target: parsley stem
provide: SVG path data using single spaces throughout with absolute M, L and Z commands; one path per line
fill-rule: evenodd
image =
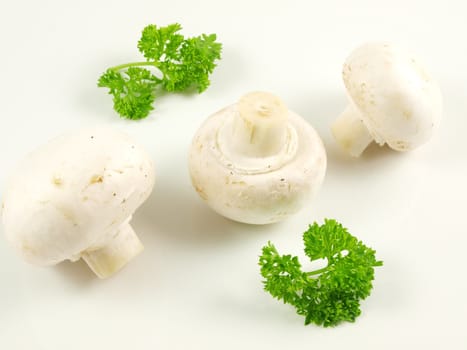
M 135 62 L 118 65 L 113 67 L 109 68 L 111 70 L 118 71 L 126 68 L 138 66 L 151 66 L 158 67 L 159 62 L 155 62 L 153 61 L 151 62 L 145 61 L 141 62 Z
M 305 273 L 310 276 L 310 275 L 314 275 L 322 273 L 326 271 L 327 271 L 328 267 L 327 265 L 326 267 L 316 270 L 309 272 Z

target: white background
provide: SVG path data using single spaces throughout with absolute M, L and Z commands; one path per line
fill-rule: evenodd
M 0 349 L 68 349 L 406 349 L 467 349 L 467 293 L 465 247 L 467 243 L 466 215 L 467 181 L 467 26 L 465 1 L 271 1 L 113 1 L 2 0 L 0 4 L 0 188 L 4 188 L 7 174 L 26 153 L 62 131 L 101 123 L 127 131 L 150 151 L 157 165 L 157 182 L 153 194 L 134 217 L 133 225 L 147 249 L 116 276 L 107 280 L 97 280 L 84 263 L 64 263 L 51 269 L 26 265 L 9 249 L 0 228 Z M 319 130 L 328 152 L 328 172 L 322 189 L 312 206 L 281 224 L 258 227 L 231 222 L 210 211 L 191 188 L 186 163 L 191 137 L 206 116 L 237 100 L 243 93 L 259 89 L 274 92 Z M 349 159 L 338 150 L 330 135 L 329 126 L 347 104 L 340 73 L 343 61 L 354 47 L 368 40 L 390 40 L 413 50 L 425 63 L 439 82 L 444 95 L 445 115 L 442 126 L 430 143 L 407 155 L 372 146 L 361 159 Z M 362 314 L 355 323 L 328 329 L 305 325 L 291 307 L 274 300 L 263 291 L 256 259 L 263 244 L 271 239 L 281 252 L 302 255 L 301 235 L 309 223 L 327 217 L 338 219 L 368 245 L 376 249 L 385 266 L 377 270 L 373 293 L 362 305 Z M 138 122 L 121 120 L 113 111 L 111 97 L 96 87 L 96 80 L 107 66 L 142 59 L 135 46 L 143 26 L 152 23 L 163 25 L 180 21 L 186 35 L 215 32 L 224 45 L 223 58 L 212 77 L 212 86 L 202 95 L 168 95 L 160 98 L 151 117 Z

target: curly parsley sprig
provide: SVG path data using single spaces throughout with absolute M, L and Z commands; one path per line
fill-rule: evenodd
M 156 89 L 160 88 L 169 92 L 180 92 L 194 87 L 200 93 L 207 89 L 210 83 L 209 76 L 216 66 L 215 61 L 221 58 L 222 45 L 216 41 L 216 34 L 203 34 L 197 37 L 187 38 L 178 33 L 182 28 L 180 24 L 175 23 L 164 27 L 158 27 L 154 25 L 148 25 L 143 29 L 141 38 L 138 43 L 138 49 L 145 57 L 146 61 L 128 63 L 119 65 L 110 68 L 98 79 L 98 87 L 109 87 L 109 94 L 113 95 L 114 109 L 123 117 L 129 119 L 141 119 L 146 117 L 153 108 L 152 104 L 156 97 Z M 157 76 L 150 70 L 144 67 L 152 68 L 159 72 L 161 77 Z
M 382 261 L 376 260 L 375 251 L 365 245 L 355 237 L 348 233 L 346 228 L 335 220 L 325 219 L 325 223 L 320 226 L 315 222 L 303 235 L 305 254 L 313 261 L 319 259 L 326 259 L 327 263 L 326 267 L 310 272 L 303 272 L 297 256 L 285 255 L 280 255 L 273 244 L 269 243 L 263 247 L 259 262 L 264 280 L 264 289 L 276 298 L 294 306 L 298 314 L 305 316 L 305 324 L 314 323 L 325 327 L 334 326 L 343 321 L 353 322 L 361 314 L 360 301 L 369 296 L 372 288 L 372 282 L 374 278 L 374 267 L 382 266 Z

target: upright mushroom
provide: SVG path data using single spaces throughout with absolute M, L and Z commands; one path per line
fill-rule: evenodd
M 238 102 L 221 110 L 213 115 L 203 124 L 194 137 L 189 156 L 189 168 L 193 185 L 197 192 L 213 210 L 226 217 L 241 222 L 255 224 L 265 224 L 279 221 L 297 212 L 309 201 L 319 188 L 325 175 L 326 163 L 326 155 L 321 139 L 313 128 L 302 118 L 288 109 L 278 97 L 266 92 L 253 92 L 242 96 Z
M 33 264 L 46 266 L 56 264 L 66 260 L 74 261 L 83 258 L 92 270 L 101 278 L 110 276 L 121 268 L 142 250 L 143 246 L 130 225 L 132 214 L 147 198 L 151 192 L 154 184 L 154 169 L 152 161 L 145 151 L 125 134 L 106 128 L 95 128 L 62 135 L 42 146 L 30 154 L 21 162 L 8 183 L 2 206 L 2 219 L 7 240 L 11 243 L 25 260 Z
M 386 144 L 393 149 L 399 151 L 411 150 L 428 141 L 432 135 L 434 129 L 438 126 L 442 113 L 442 99 L 439 87 L 424 67 L 410 54 L 398 47 L 387 43 L 368 43 L 354 50 L 347 59 L 343 68 L 343 78 L 350 100 L 350 104 L 332 126 L 333 135 L 342 148 L 352 156 L 358 157 L 373 140 L 380 145 Z

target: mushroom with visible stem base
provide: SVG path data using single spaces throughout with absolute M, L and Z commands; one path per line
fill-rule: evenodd
M 287 109 L 281 99 L 269 93 L 263 92 L 253 92 L 243 96 L 236 104 L 227 107 L 211 116 L 201 127 L 195 135 L 189 155 L 189 169 L 194 188 L 213 210 L 226 217 L 236 221 L 254 224 L 265 224 L 279 221 L 295 213 L 307 204 L 320 187 L 324 177 L 326 166 L 326 154 L 321 140 L 317 133 L 304 119 Z
M 439 124 L 442 114 L 442 97 L 438 86 L 425 69 L 413 56 L 402 49 L 386 43 L 370 43 L 362 46 L 353 51 L 344 64 L 343 73 L 343 79 L 351 102 L 331 127 L 333 135 L 340 146 L 351 156 L 359 157 L 370 143 L 374 141 L 380 145 L 386 144 L 393 149 L 399 151 L 406 151 L 411 150 L 427 142 L 432 135 L 433 131 Z
M 134 212 L 148 197 L 154 185 L 154 166 L 147 152 L 126 135 L 108 128 L 93 128 L 65 134 L 40 147 L 23 160 L 12 175 L 4 197 L 2 219 L 7 239 L 25 260 L 33 264 L 45 266 L 53 265 L 65 260 L 76 261 L 82 257 L 99 278 L 107 278 L 122 268 L 144 248 L 129 223 Z

